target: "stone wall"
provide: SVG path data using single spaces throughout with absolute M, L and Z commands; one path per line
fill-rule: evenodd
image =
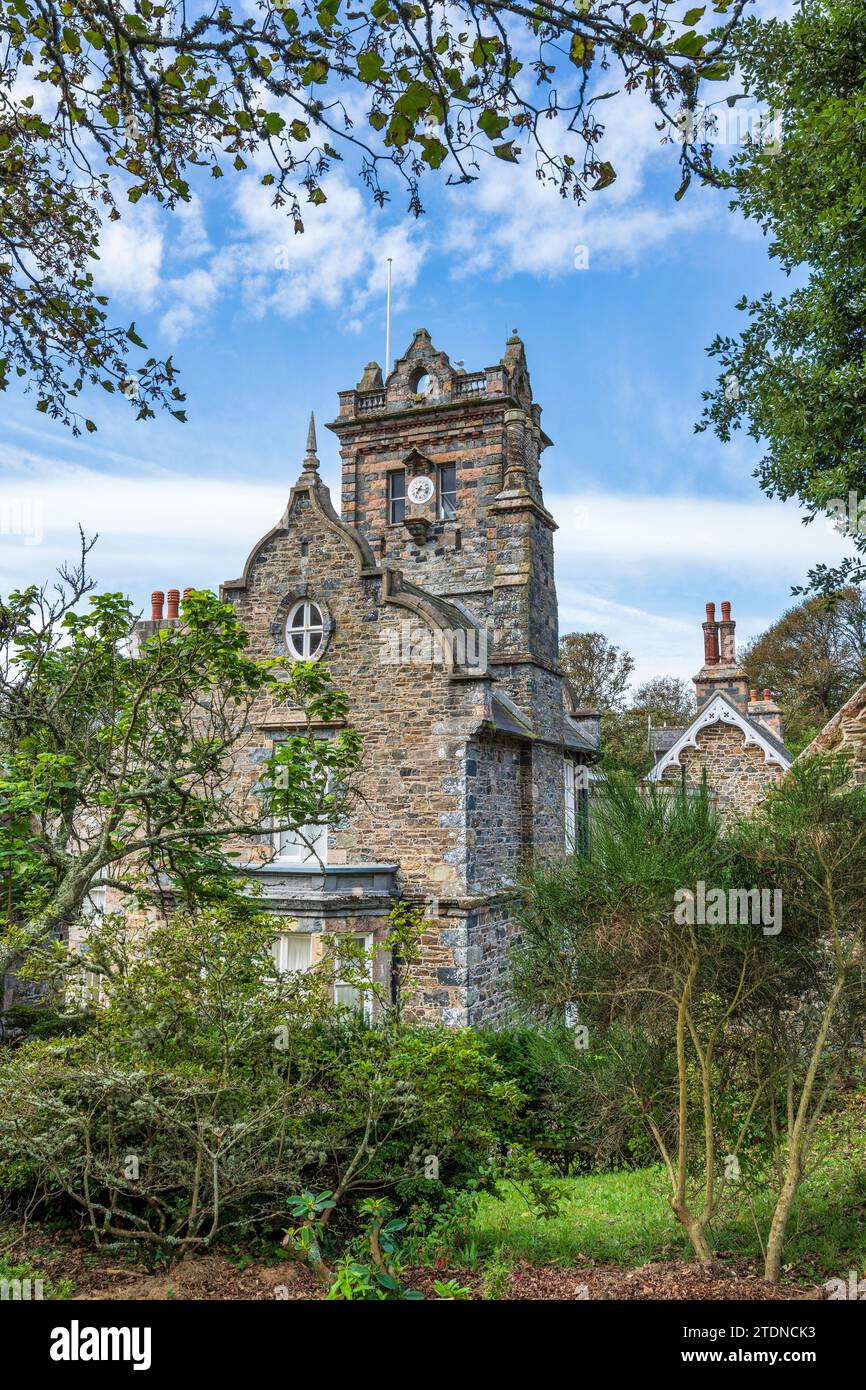
M 763 750 L 753 744 L 746 744 L 742 731 L 735 725 L 719 722 L 701 729 L 697 736 L 697 747 L 688 746 L 680 753 L 679 764 L 665 768 L 663 783 L 679 782 L 684 767 L 687 782 L 696 787 L 700 786 L 705 772 L 708 789 L 721 814 L 750 813 L 764 800 L 769 789 L 779 781 L 783 771 L 776 763 L 765 763 Z
M 799 756 L 804 758 L 817 754 L 845 754 L 850 758 L 852 775 L 857 781 L 866 781 L 866 683 L 864 683 L 833 717 L 821 732 Z

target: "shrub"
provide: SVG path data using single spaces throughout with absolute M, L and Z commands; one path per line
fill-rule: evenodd
M 94 1239 L 132 1242 L 156 1257 L 172 1257 L 228 1234 L 286 1228 L 289 1198 L 306 1189 L 334 1193 L 333 1240 L 346 1241 L 363 1224 L 357 1206 L 369 1197 L 387 1197 L 398 1216 L 422 1204 L 431 1213 L 458 1193 L 493 1188 L 497 1154 L 508 1140 L 521 1096 L 476 1035 L 467 1031 L 402 1027 L 389 1018 L 376 1027 L 329 1007 L 320 975 L 276 976 L 268 950 L 273 924 L 228 904 L 203 914 L 180 913 L 131 949 L 125 924 L 109 921 L 94 933 L 85 965 L 103 970 L 105 1006 L 97 1011 L 89 1031 L 76 1038 L 31 1040 L 0 1055 L 0 1164 L 25 1198 L 82 1213 Z

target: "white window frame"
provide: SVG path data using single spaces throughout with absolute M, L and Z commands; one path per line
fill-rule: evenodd
M 370 1021 L 372 1014 L 372 990 L 367 990 L 362 993 L 353 985 L 342 982 L 339 977 L 340 967 L 340 942 L 343 937 L 361 943 L 365 952 L 371 952 L 374 947 L 374 933 L 333 933 L 334 1005 L 356 1010 L 365 1021 Z M 341 998 L 338 992 L 342 990 L 356 997 L 354 1002 Z M 370 960 L 370 973 L 369 977 L 372 983 L 372 960 Z
M 405 469 L 393 469 L 387 473 L 387 507 L 388 525 L 394 525 L 402 524 L 405 519 L 407 481 Z M 402 491 L 398 496 L 394 496 L 394 484 L 397 479 L 401 481 Z M 397 507 L 401 508 L 401 514 L 396 516 Z
M 285 627 L 286 652 L 294 661 L 315 659 L 321 651 L 325 641 L 325 620 L 321 607 L 313 600 L 305 598 L 294 604 L 288 616 Z M 298 652 L 291 638 L 301 636 L 302 651 Z M 313 621 L 311 609 L 318 615 L 318 621 Z
M 276 859 L 282 863 L 304 865 L 328 862 L 328 853 L 329 825 L 317 825 L 301 827 L 297 830 L 278 830 L 274 832 L 274 845 Z
M 312 938 L 310 933 L 304 932 L 278 932 L 273 939 L 271 952 L 278 973 L 298 972 L 302 973 L 311 969 L 312 959 Z
M 574 759 L 568 757 L 564 758 L 564 791 L 565 813 L 565 833 L 566 847 L 569 851 L 573 851 L 575 845 L 576 827 L 576 813 L 577 807 L 575 777 L 575 764 Z
M 330 825 L 326 823 L 321 825 L 306 825 L 293 830 L 273 830 L 272 837 L 275 861 L 295 865 L 324 865 L 328 863 L 328 850 Z M 272 748 L 276 754 L 284 740 L 276 739 Z M 329 782 L 326 786 L 326 794 L 329 788 Z M 306 838 L 302 839 L 302 833 Z
M 443 520 L 454 520 L 457 516 L 457 469 L 456 465 L 440 465 L 438 471 L 438 519 Z M 443 490 L 443 475 L 446 469 L 452 470 L 454 475 L 454 489 Z M 446 496 L 449 500 L 447 510 L 445 500 Z

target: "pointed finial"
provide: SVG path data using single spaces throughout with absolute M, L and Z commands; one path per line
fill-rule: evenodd
M 304 471 L 311 472 L 317 471 L 319 466 L 319 461 L 317 457 L 317 444 L 314 414 L 311 410 L 306 447 L 306 455 L 304 461 Z

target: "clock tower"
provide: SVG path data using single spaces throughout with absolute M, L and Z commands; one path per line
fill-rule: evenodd
M 385 381 L 378 364 L 370 362 L 356 388 L 340 393 L 340 416 L 329 425 L 339 439 L 342 458 L 342 517 L 368 541 L 379 564 L 401 570 L 403 579 L 454 603 L 481 621 L 487 629 L 493 663 L 511 666 L 531 705 L 529 667 L 555 672 L 558 664 L 557 606 L 553 575 L 553 518 L 544 506 L 540 478 L 540 454 L 551 442 L 541 428 L 541 408 L 533 400 L 523 343 L 515 331 L 508 340 L 502 359 L 492 366 L 469 373 L 433 346 L 427 329 L 419 329 Z

